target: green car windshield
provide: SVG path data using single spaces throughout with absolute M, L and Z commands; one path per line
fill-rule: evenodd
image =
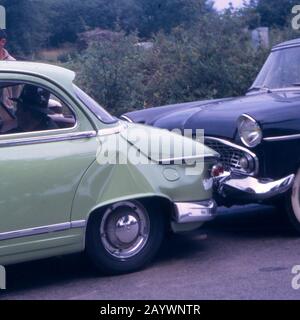
M 81 89 L 73 83 L 74 90 L 76 95 L 83 104 L 93 113 L 94 113 L 97 118 L 101 121 L 107 124 L 109 124 L 117 122 L 118 120 L 117 118 L 113 116 L 102 107 L 93 99 Z
M 249 90 L 271 89 L 283 89 L 293 87 L 300 87 L 300 47 L 290 48 L 282 49 L 272 52 L 268 58 L 257 78 L 252 86 Z

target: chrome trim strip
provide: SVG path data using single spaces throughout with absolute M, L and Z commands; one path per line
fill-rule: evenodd
M 75 228 L 83 228 L 87 225 L 85 220 L 77 220 L 79 221 L 75 221 L 51 225 L 32 228 L 18 230 L 1 233 L 0 234 L 0 241 L 2 240 L 6 240 L 24 237 L 38 235 L 54 232 L 63 231 Z
M 119 133 L 127 127 L 124 123 L 120 123 L 119 121 L 119 125 L 114 127 L 101 129 L 98 132 L 98 136 L 103 136 L 117 134 Z
M 258 122 L 254 119 L 254 118 L 249 115 L 245 113 L 243 114 L 239 117 L 243 117 L 247 118 L 252 121 L 256 123 Z
M 162 159 L 158 161 L 161 164 L 169 164 L 170 162 L 183 161 L 187 161 L 201 159 L 218 159 L 220 156 L 209 154 L 204 154 L 202 155 L 198 155 L 183 157 L 172 158 Z
M 248 119 L 259 126 L 261 133 L 261 135 L 260 142 L 254 146 L 250 146 L 240 134 L 239 135 L 241 140 L 245 146 L 249 148 L 253 148 L 260 144 L 262 140 L 263 136 L 263 131 L 262 133 L 261 127 L 257 121 L 252 117 L 249 115 L 245 113 L 243 114 L 238 118 L 241 119 L 243 117 Z
M 0 140 L 0 147 L 7 147 L 23 145 L 36 144 L 42 143 L 57 142 L 70 140 L 85 139 L 89 138 L 96 137 L 96 131 L 85 131 L 83 132 L 73 132 L 62 134 L 53 135 L 36 137 L 22 138 L 14 139 Z
M 271 141 L 269 142 L 278 141 L 282 141 L 289 140 L 300 139 L 300 134 L 295 134 L 293 135 L 277 136 L 271 137 L 267 137 L 262 140 L 267 141 Z
M 283 92 L 287 91 L 290 92 L 295 91 L 299 91 L 300 89 L 300 87 L 296 87 L 297 86 L 293 87 L 280 88 L 276 89 L 271 89 L 272 93 L 275 92 L 273 93 L 278 92 Z
M 204 139 L 204 143 L 206 139 L 209 140 L 213 140 L 224 144 L 230 147 L 235 148 L 249 154 L 254 160 L 255 162 L 255 170 L 252 175 L 256 175 L 259 171 L 259 161 L 255 153 L 246 148 L 233 143 L 227 140 L 226 140 L 219 138 L 208 136 L 207 135 Z M 246 175 L 250 175 L 249 174 L 241 172 L 242 173 Z
M 125 119 L 124 120 L 129 122 L 132 123 L 134 122 L 128 117 L 124 115 L 123 116 L 122 114 L 121 119 Z
M 84 228 L 86 225 L 86 220 L 78 220 L 76 221 L 72 221 L 71 224 L 71 228 Z
M 278 45 L 273 48 L 272 48 L 271 52 L 273 52 L 286 49 L 298 47 L 300 46 L 300 43 L 295 43 L 297 44 L 283 45 Z
M 3 137 L 4 141 L 7 138 L 12 138 L 17 137 L 16 139 L 19 137 L 24 137 L 24 138 L 32 136 L 33 134 L 37 135 L 42 134 L 52 133 L 59 134 L 63 134 L 63 132 L 69 132 L 73 131 L 78 128 L 78 123 L 76 120 L 76 123 L 74 127 L 66 128 L 52 129 L 48 130 L 34 131 L 18 133 L 6 134 L 1 135 L 0 143 Z
M 298 91 L 296 92 L 300 91 L 300 87 L 296 87 L 296 86 L 294 87 L 289 87 L 273 89 L 268 89 L 271 91 L 268 93 L 278 93 L 291 92 Z M 265 91 L 258 91 L 256 92 L 249 92 L 245 95 L 257 95 L 264 94 L 267 92 Z M 251 89 L 250 87 L 249 91 Z

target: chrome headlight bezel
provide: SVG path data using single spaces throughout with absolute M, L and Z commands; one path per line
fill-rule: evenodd
M 237 125 L 238 129 L 239 136 L 244 145 L 250 148 L 254 148 L 255 147 L 261 143 L 263 138 L 263 134 L 260 126 L 257 121 L 250 116 L 246 114 L 243 114 L 243 115 L 239 117 Z

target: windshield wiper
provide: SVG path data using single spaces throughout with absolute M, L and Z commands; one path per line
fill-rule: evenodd
M 262 90 L 267 92 L 268 93 L 272 93 L 271 89 L 265 86 L 253 86 L 255 87 L 251 87 L 248 91 L 248 93 L 252 91 L 260 91 Z M 300 84 L 299 85 L 300 87 Z
M 292 86 L 296 87 L 300 87 L 300 83 L 293 83 Z

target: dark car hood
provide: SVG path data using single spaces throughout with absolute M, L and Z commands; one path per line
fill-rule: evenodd
M 205 129 L 205 135 L 219 136 L 234 139 L 236 132 L 236 127 L 237 119 L 244 113 L 246 113 L 258 121 L 264 130 L 264 135 L 273 134 L 284 134 L 295 133 L 293 128 L 297 129 L 296 122 L 299 122 L 300 92 L 298 91 L 289 92 L 260 93 L 241 97 L 218 100 L 201 101 L 153 108 L 143 110 L 129 113 L 125 115 L 133 121 L 167 129 Z

